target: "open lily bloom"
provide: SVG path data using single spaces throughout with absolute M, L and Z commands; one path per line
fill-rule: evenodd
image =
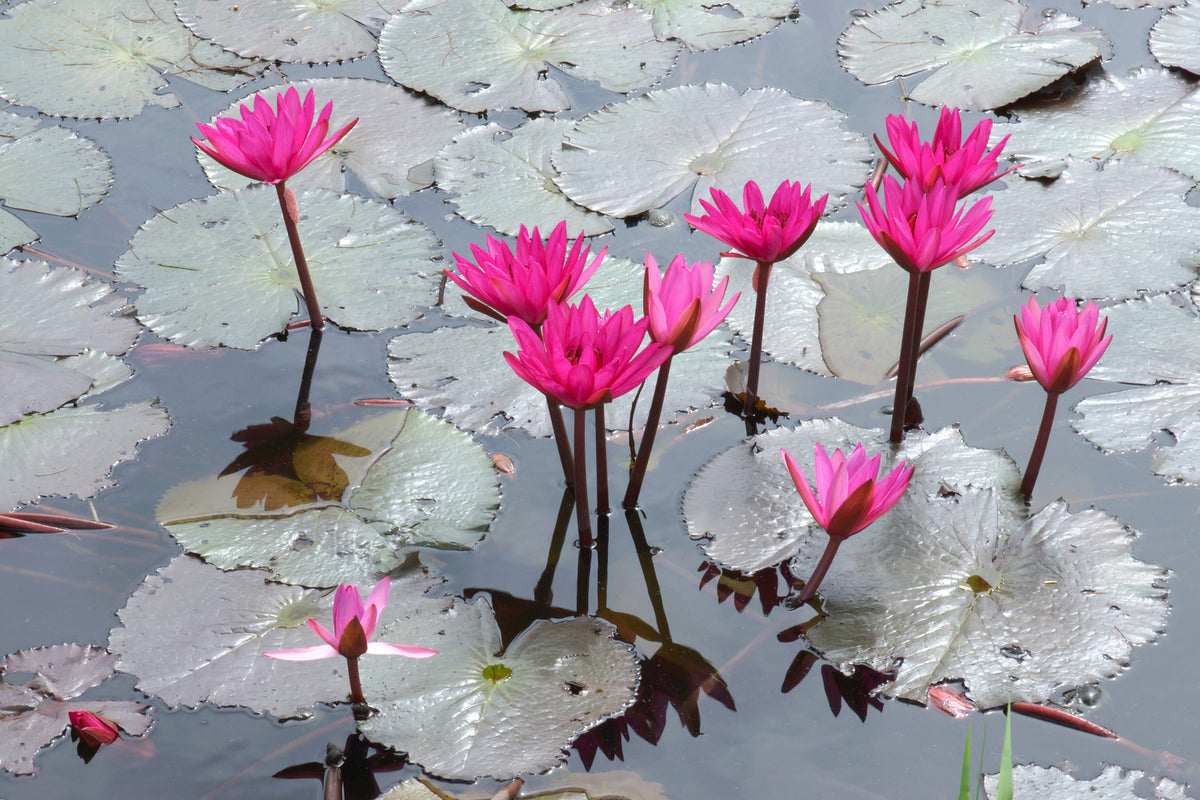
M 537 329 L 544 321 L 550 305 L 565 302 L 582 288 L 601 263 L 606 253 L 605 247 L 588 263 L 589 247 L 584 245 L 583 233 L 578 236 L 568 252 L 566 222 L 557 225 L 544 243 L 536 226 L 531 233 L 521 226 L 514 254 L 508 244 L 490 236 L 486 238 L 487 250 L 471 245 L 472 260 L 454 253 L 457 271 L 445 270 L 446 274 L 466 293 L 464 300 L 472 309 L 503 322 L 512 315 Z
M 333 102 L 326 104 L 314 122 L 315 104 L 313 90 L 309 90 L 302 103 L 295 87 L 277 95 L 275 108 L 259 94 L 255 96 L 252 110 L 245 104 L 240 106 L 241 119 L 218 117 L 212 125 L 196 123 L 207 142 L 192 137 L 192 141 L 203 151 L 229 169 L 254 180 L 275 184 L 285 181 L 341 140 L 357 122 L 357 118 L 333 134 L 326 137 Z
M 334 628 L 332 632 L 313 619 L 308 620 L 309 626 L 327 643 L 317 646 L 262 653 L 266 656 L 283 660 L 296 661 L 316 660 L 340 655 L 352 659 L 364 654 L 397 655 L 413 658 L 426 658 L 437 654 L 436 650 L 417 646 L 401 645 L 370 641 L 381 611 L 387 605 L 391 582 L 385 577 L 374 588 L 364 605 L 357 587 L 343 584 L 336 591 L 333 608 Z
M 981 245 L 995 232 L 980 233 L 991 217 L 990 196 L 979 200 L 967 210 L 957 208 L 958 195 L 954 189 L 938 181 L 927 191 L 915 182 L 909 181 L 902 185 L 891 176 L 884 176 L 884 200 L 883 204 L 872 186 L 866 188 L 867 208 L 857 204 L 865 224 L 875 239 L 901 267 L 910 272 L 927 272 L 952 261 Z
M 1079 310 L 1074 299 L 1060 297 L 1042 309 L 1032 297 L 1014 319 L 1019 340 L 1033 375 L 1048 393 L 1059 394 L 1070 389 L 1097 363 L 1112 339 L 1111 335 L 1105 336 L 1107 318 L 1100 319 L 1098 307 L 1091 301 Z
M 713 287 L 714 270 L 710 262 L 699 262 L 689 267 L 683 255 L 677 255 L 668 266 L 665 275 L 660 275 L 656 260 L 648 254 L 645 261 L 644 288 L 644 313 L 649 322 L 648 330 L 652 341 L 673 347 L 675 354 L 686 350 L 709 334 L 730 312 L 741 295 L 736 294 L 722 307 L 728 276 Z
M 998 172 L 998 158 L 1008 139 L 1004 137 L 991 150 L 987 147 L 992 127 L 992 119 L 980 120 L 964 140 L 959 110 L 943 107 L 932 141 L 926 142 L 921 139 L 916 124 L 899 115 L 889 115 L 885 121 L 890 151 L 876 135 L 875 141 L 888 162 L 908 181 L 914 181 L 927 191 L 938 180 L 951 187 L 959 197 L 965 196 L 1015 169 Z
M 748 181 L 743 188 L 743 211 L 723 191 L 711 189 L 713 204 L 699 200 L 707 214 L 703 216 L 684 214 L 684 219 L 696 229 L 707 233 L 734 249 L 729 255 L 743 257 L 761 263 L 772 264 L 795 253 L 810 236 L 824 210 L 828 197 L 827 193 L 814 202 L 810 200 L 811 184 L 802 188 L 799 183 L 784 181 L 779 185 L 768 204 L 764 205 L 762 192 L 754 181 Z
M 868 459 L 860 441 L 848 458 L 837 448 L 830 456 L 818 442 L 815 447 L 815 493 L 810 487 L 801 469 L 786 450 L 781 450 L 788 470 L 805 504 L 816 520 L 834 540 L 844 539 L 866 528 L 890 509 L 900 499 L 907 487 L 914 468 L 902 462 L 885 477 L 879 479 L 880 454 Z
M 119 738 L 118 728 L 113 722 L 90 711 L 77 711 L 68 711 L 68 716 L 73 733 L 89 747 L 96 748 L 113 742 Z

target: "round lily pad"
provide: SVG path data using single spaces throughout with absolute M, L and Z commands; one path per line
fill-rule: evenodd
M 1160 63 L 1169 67 L 1179 67 L 1193 73 L 1200 73 L 1200 2 L 1190 1 L 1172 8 L 1164 14 L 1151 30 L 1149 43 L 1151 51 Z

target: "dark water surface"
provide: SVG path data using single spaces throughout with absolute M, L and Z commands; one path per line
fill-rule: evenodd
M 778 643 L 776 633 L 809 617 L 779 607 L 765 617 L 755 597 L 741 612 L 699 581 L 705 556 L 687 537 L 679 508 L 686 483 L 709 458 L 744 439 L 744 424 L 716 407 L 715 422 L 683 437 L 675 425 L 659 434 L 660 467 L 649 475 L 642 495 L 646 537 L 660 551 L 654 560 L 674 641 L 698 650 L 721 671 L 736 702 L 736 713 L 706 696 L 699 700 L 702 735 L 692 736 L 670 710 L 665 732 L 654 746 L 636 737 L 623 744 L 623 762 L 596 756 L 590 792 L 657 800 L 801 797 L 919 799 L 954 796 L 968 724 L 934 711 L 888 700 L 862 722 L 848 709 L 833 717 L 817 669 L 787 695 L 779 687 L 800 645 Z M 143 444 L 137 460 L 117 467 L 118 484 L 93 500 L 98 517 L 122 524 L 118 530 L 0 541 L 0 653 L 63 642 L 105 644 L 118 610 L 143 579 L 180 552 L 156 523 L 155 506 L 168 487 L 217 472 L 242 451 L 230 433 L 292 412 L 308 339 L 303 330 L 286 342 L 269 342 L 255 352 L 227 350 L 154 356 L 135 349 L 127 359 L 137 377 L 103 398 L 108 407 L 157 396 L 175 423 L 167 435 Z M 1105 457 L 1069 428 L 1070 407 L 1080 398 L 1109 386 L 1086 381 L 1064 399 L 1034 501 L 1036 508 L 1061 495 L 1077 510 L 1095 505 L 1142 533 L 1134 555 L 1172 570 L 1168 632 L 1156 644 L 1137 648 L 1127 674 L 1101 684 L 1102 700 L 1088 715 L 1151 753 L 1019 717 L 1013 721 L 1014 759 L 1021 763 L 1074 765 L 1081 777 L 1093 777 L 1105 762 L 1164 775 L 1157 752 L 1167 750 L 1186 760 L 1200 758 L 1200 696 L 1194 616 L 1200 605 L 1200 548 L 1195 537 L 1200 494 L 1195 487 L 1168 487 L 1152 474 L 1148 453 Z M 65 741 L 41 755 L 36 779 L 0 774 L 0 799 L 53 800 L 87 794 L 125 798 L 318 798 L 319 783 L 274 779 L 270 775 L 293 764 L 323 760 L 327 740 L 341 744 L 353 727 L 346 707 L 319 709 L 313 719 L 283 724 L 236 709 L 169 710 L 152 700 L 155 727 L 147 737 L 105 748 L 86 766 Z M 65 122 L 96 141 L 113 157 L 116 181 L 110 196 L 76 220 L 22 215 L 43 236 L 36 249 L 107 273 L 137 227 L 156 211 L 212 192 L 194 158 L 193 127 L 227 106 L 231 97 L 176 82 L 184 109 L 152 109 L 127 122 Z M 774 85 L 802 98 L 825 99 L 850 116 L 845 126 L 869 134 L 882 130 L 885 114 L 906 111 L 895 86 L 864 87 L 838 67 L 834 48 L 853 4 L 826 0 L 800 0 L 801 17 L 748 45 L 683 56 L 663 86 L 719 80 L 741 89 Z M 551 443 L 516 434 L 483 439 L 484 448 L 512 456 L 518 472 L 503 479 L 503 509 L 485 541 L 474 552 L 424 555 L 455 593 L 476 587 L 528 598 L 544 565 L 562 488 Z M 1044 396 L 1037 385 L 981 382 L 918 389 L 930 430 L 958 421 L 968 445 L 1005 448 L 1023 465 L 1036 432 Z M 387 340 L 395 333 L 347 334 L 332 329 L 325 337 L 310 400 L 325 429 L 336 429 L 362 416 L 350 400 L 394 395 L 385 373 Z M 1068 1 L 1056 7 L 1105 30 L 1117 49 L 1110 73 L 1153 62 L 1144 42 L 1157 11 L 1122 12 Z M 679 249 L 692 259 L 717 257 L 717 244 L 677 223 L 666 230 L 643 224 L 597 240 L 614 254 L 639 260 L 651 249 L 661 263 Z M 793 408 L 851 401 L 874 390 L 771 363 L 764 370 L 764 390 Z M 613 517 L 608 605 L 653 623 L 654 614 L 624 519 Z M 397 201 L 402 211 L 434 228 L 449 252 L 482 240 L 485 232 L 455 217 L 435 189 Z M 951 353 L 939 363 L 954 377 L 993 377 L 1023 360 L 1014 335 L 997 363 L 965 362 Z M 320 70 L 284 66 L 291 80 L 325 74 L 385 79 L 373 57 Z M 890 399 L 870 398 L 841 407 L 836 414 L 858 425 L 881 428 Z M 577 117 L 620 97 L 567 79 Z M 996 771 L 1003 728 L 999 714 L 973 720 L 976 743 L 987 722 L 987 771 Z M 571 606 L 575 595 L 574 548 L 569 546 L 554 583 L 555 604 Z M 1017 289 L 1025 270 L 1013 268 L 993 273 L 1015 310 L 1026 296 Z M 123 674 L 88 693 L 88 697 L 142 698 Z M 614 440 L 609 450 L 614 496 L 623 492 L 625 445 Z M 579 780 L 559 771 L 530 778 L 527 788 Z M 412 767 L 379 776 L 384 789 L 417 772 Z M 48 506 L 89 515 L 87 503 L 52 500 Z M 984 330 L 971 319 L 954 336 L 966 339 Z M 912 106 L 924 128 L 935 118 L 933 110 Z M 514 125 L 522 115 L 507 111 L 489 118 Z M 565 769 L 580 774 L 585 767 L 573 752 Z M 496 788 L 487 781 L 466 796 L 487 796 Z M 685 201 L 677 199 L 667 209 L 681 216 Z M 276 81 L 271 77 L 248 87 L 246 94 Z M 436 327 L 436 313 L 413 328 Z M 146 331 L 138 348 L 158 340 Z M 854 219 L 853 206 L 835 218 Z

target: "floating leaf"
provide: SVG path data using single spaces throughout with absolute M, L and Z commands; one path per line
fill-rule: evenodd
M 1191 1 L 1176 6 L 1163 15 L 1151 30 L 1149 41 L 1150 50 L 1161 64 L 1170 67 L 1179 67 L 1193 73 L 1200 73 L 1200 2 Z
M 317 496 L 303 481 L 268 475 L 257 484 L 273 501 L 247 508 L 241 501 L 245 476 L 226 475 L 174 487 L 160 503 L 157 516 L 183 547 L 224 570 L 251 566 L 269 570 L 274 579 L 310 586 L 332 586 L 342 583 L 363 583 L 375 575 L 395 569 L 403 560 L 400 547 L 425 546 L 447 549 L 471 549 L 489 527 L 499 503 L 499 485 L 491 462 L 478 444 L 446 422 L 412 409 L 376 415 L 333 437 L 312 437 L 340 442 L 338 449 L 355 457 L 341 456 L 334 468 L 342 471 L 346 493 Z M 314 480 L 323 480 L 324 471 L 318 470 Z
M 572 236 L 581 231 L 590 236 L 613 231 L 613 225 L 602 216 L 572 203 L 553 182 L 556 171 L 550 159 L 561 151 L 563 135 L 575 125 L 573 120 L 542 117 L 530 120 L 510 132 L 493 123 L 471 129 L 460 135 L 437 156 L 435 178 L 439 188 L 458 195 L 451 200 L 459 215 L 479 225 L 489 225 L 505 235 L 516 236 L 522 225 L 548 231 L 564 219 Z
M 1071 160 L 1067 171 L 1055 182 L 1012 181 L 1006 190 L 997 194 L 992 222 L 997 233 L 974 253 L 978 258 L 1000 265 L 1041 258 L 1021 284 L 1031 290 L 1052 286 L 1076 298 L 1128 298 L 1145 291 L 1166 291 L 1194 280 L 1199 259 L 1194 244 L 1200 236 L 1200 211 L 1185 202 L 1194 182 L 1166 169 L 1122 161 L 1109 162 L 1102 171 L 1095 169 L 1087 162 Z
M 1139 770 L 1128 770 L 1112 765 L 1106 765 L 1100 775 L 1089 781 L 1076 778 L 1057 767 L 1042 767 L 1034 765 L 1013 765 L 1013 797 L 1052 797 L 1056 800 L 1136 800 L 1140 798 L 1159 800 L 1188 800 L 1187 786 L 1163 777 L 1150 779 Z M 996 798 L 998 777 L 994 775 L 986 775 L 982 781 L 988 798 Z M 1153 788 L 1153 796 L 1141 788 L 1147 780 Z
M 553 784 L 566 784 L 565 788 L 554 788 L 532 793 L 524 791 L 519 792 L 521 800 L 666 800 L 660 784 L 644 781 L 633 772 L 610 771 L 594 774 L 561 774 L 563 770 L 556 770 L 549 782 Z M 380 800 L 459 800 L 460 795 L 452 794 L 425 778 L 415 777 L 404 781 L 380 796 Z M 547 776 L 541 776 L 537 785 L 545 785 Z M 473 798 L 480 790 L 472 787 L 470 794 Z M 503 796 L 503 790 L 492 798 Z M 586 790 L 580 786 L 592 787 Z
M 924 702 L 930 685 L 960 679 L 980 709 L 1018 701 L 1043 702 L 1062 690 L 1119 674 L 1127 664 L 1133 646 L 1155 640 L 1166 620 L 1165 570 L 1134 559 L 1130 550 L 1137 535 L 1114 518 L 1093 509 L 1071 515 L 1060 499 L 1026 520 L 1024 511 L 998 499 L 992 490 L 966 489 L 947 498 L 910 490 L 869 535 L 854 536 L 843 544 L 821 588 L 827 617 L 807 631 L 809 640 L 831 660 L 895 673 L 895 680 L 879 689 L 883 694 Z
M 734 0 L 716 5 L 706 0 L 631 0 L 632 5 L 651 13 L 654 20 L 654 33 L 659 39 L 674 38 L 681 40 L 692 50 L 709 50 L 747 41 L 772 30 L 795 10 L 795 0 Z
M 676 44 L 656 41 L 648 15 L 632 6 L 607 0 L 589 0 L 559 10 L 543 12 L 511 10 L 500 0 L 417 0 L 389 20 L 380 37 L 379 52 L 384 71 L 401 85 L 430 94 L 451 106 L 471 113 L 517 106 L 528 111 L 569 109 L 570 103 L 559 82 L 547 76 L 547 63 L 574 77 L 596 81 L 612 92 L 627 92 L 651 85 L 668 73 L 678 51 Z
M 6 656 L 0 663 L 0 768 L 19 774 L 36 774 L 38 769 L 33 760 L 38 751 L 50 744 L 70 727 L 69 711 L 90 711 L 116 723 L 127 735 L 140 736 L 148 730 L 151 720 L 147 713 L 148 706 L 135 702 L 106 700 L 78 701 L 72 700 L 113 675 L 116 658 L 103 649 L 91 645 L 64 644 L 23 650 Z M 2 679 L 13 673 L 32 673 L 22 684 Z
M 385 17 L 405 5 L 401 0 L 340 0 L 333 2 L 318 0 L 239 0 L 175 0 L 179 17 L 194 33 L 244 57 L 286 62 L 326 63 L 357 58 L 376 50 L 376 38 L 371 34 L 381 28 Z
M 632 702 L 638 678 L 637 663 L 630 646 L 612 639 L 615 628 L 592 617 L 535 622 L 505 649 L 490 606 L 482 599 L 470 605 L 460 604 L 441 616 L 421 615 L 400 624 L 384 626 L 378 638 L 437 648 L 436 665 L 403 659 L 364 659 L 361 665 L 364 693 L 381 712 L 360 723 L 360 730 L 372 741 L 407 752 L 410 760 L 436 776 L 456 780 L 487 776 L 502 778 L 546 771 L 563 760 L 564 750 L 576 736 L 607 717 L 619 713 Z
M 85 118 L 127 118 L 137 115 L 148 105 L 170 108 L 181 104 L 170 90 L 165 76 L 179 77 L 208 88 L 227 91 L 255 78 L 266 66 L 244 60 L 211 43 L 195 38 L 178 20 L 169 0 L 31 0 L 7 8 L 7 17 L 0 17 L 0 50 L 20 52 L 20 57 L 9 57 L 0 63 L 0 95 L 9 101 L 33 107 L 49 115 Z
M 282 330 L 297 312 L 299 283 L 273 186 L 260 185 L 184 203 L 151 219 L 134 235 L 130 249 L 116 261 L 117 276 L 147 289 L 137 300 L 139 319 L 159 335 L 188 347 L 226 346 L 252 349 L 267 337 Z M 440 257 L 440 244 L 429 229 L 381 203 L 322 190 L 298 192 L 300 236 L 323 314 L 342 327 L 371 330 L 404 325 L 421 316 L 421 307 L 434 304 L 438 282 L 430 262 Z
M 218 705 L 236 705 L 286 718 L 308 717 L 316 703 L 343 702 L 349 693 L 345 659 L 335 658 L 303 662 L 284 661 L 262 656 L 264 652 L 310 646 L 321 642 L 305 622 L 312 617 L 332 631 L 332 593 L 266 582 L 266 574 L 252 569 L 225 573 L 188 556 L 179 556 L 143 582 L 118 615 L 123 626 L 111 630 L 109 649 L 118 656 L 117 669 L 137 676 L 137 689 L 162 699 L 169 707 L 195 707 L 205 701 Z M 389 602 L 380 619 L 392 623 L 425 608 L 434 617 L 447 602 L 423 596 L 438 581 L 418 569 L 392 579 Z M 410 642 L 377 635 L 378 641 Z M 378 657 L 364 655 L 361 666 Z
M 323 78 L 289 84 L 303 97 L 311 88 L 318 107 L 333 101 L 332 126 L 339 127 L 357 118 L 356 126 L 331 149 L 322 154 L 287 183 L 290 188 L 324 188 L 340 193 L 346 189 L 345 170 L 349 170 L 370 190 L 387 200 L 405 196 L 429 184 L 429 180 L 417 174 L 464 126 L 453 112 L 392 85 L 365 79 Z M 197 156 L 210 180 L 217 188 L 236 189 L 251 185 L 251 180 L 220 165 L 198 149 Z M 253 105 L 253 96 L 233 103 L 217 116 L 238 116 L 240 105 Z M 288 87 L 274 86 L 257 93 L 274 105 L 276 96 Z
M 30 412 L 47 412 L 77 398 L 93 386 L 93 369 L 66 359 L 93 350 L 115 355 L 126 352 L 138 335 L 138 325 L 127 313 L 124 297 L 113 293 L 113 287 L 72 268 L 52 267 L 41 261 L 16 262 L 0 257 L 0 382 L 6 387 L 0 398 L 0 425 L 11 424 Z
M 890 453 L 881 430 L 859 428 L 835 418 L 804 421 L 795 430 L 777 429 L 718 454 L 701 469 L 685 491 L 683 505 L 689 536 L 700 541 L 706 555 L 726 567 L 748 573 L 775 566 L 799 554 L 801 562 L 815 564 L 827 540 L 800 498 L 779 451 L 786 448 L 801 465 L 811 464 L 815 444 L 820 443 L 830 452 L 837 447 L 848 453 L 860 441 L 870 453 L 883 453 L 882 471 L 888 471 L 902 459 L 914 466 L 909 492 L 915 494 L 937 493 L 944 485 L 998 488 L 1012 510 L 1021 507 L 1015 492 L 1021 478 L 1011 459 L 1001 451 L 967 448 L 956 428 L 944 428 L 928 436 L 909 435 L 899 450 Z
M 1155 8 L 1164 9 L 1179 5 L 1188 0 L 1083 0 L 1083 5 L 1086 6 L 1098 3 L 1105 3 L 1113 6 L 1117 8 L 1126 10 L 1140 8 Z
M 84 499 L 115 483 L 109 473 L 117 463 L 133 458 L 138 442 L 164 434 L 170 425 L 166 412 L 147 402 L 104 411 L 95 406 L 66 407 L 44 414 L 28 415 L 19 422 L 0 428 L 0 462 L 7 466 L 0 480 L 0 508 L 9 508 L 50 495 L 76 495 Z
M 1019 111 L 1020 122 L 995 124 L 992 137 L 1010 136 L 1006 153 L 1023 165 L 1017 170 L 1026 177 L 1057 177 L 1067 165 L 1069 156 L 1085 159 L 1106 159 L 1115 156 L 1153 166 L 1169 167 L 1197 179 L 1200 175 L 1200 94 L 1192 83 L 1166 70 L 1143 70 L 1129 77 L 1108 76 L 1092 81 L 1072 97 L 1045 108 L 1030 108 Z
M 928 70 L 936 70 L 906 93 L 920 103 L 982 110 L 998 108 L 1031 94 L 1087 63 L 1112 56 L 1112 47 L 1101 31 L 1080 27 L 1078 19 L 1062 13 L 1045 16 L 1015 0 L 899 0 L 853 21 L 839 40 L 839 55 L 846 70 L 866 84 L 877 84 Z
M 107 192 L 112 181 L 111 161 L 94 142 L 64 127 L 54 126 L 37 129 L 37 120 L 0 111 L 0 183 L 0 197 L 5 207 L 61 216 L 71 216 L 98 203 Z M 36 240 L 38 235 L 13 215 L 0 210 L 0 254 Z
M 580 121 L 554 161 L 561 173 L 557 180 L 566 195 L 582 206 L 621 218 L 658 208 L 691 188 L 690 211 L 702 215 L 699 199 L 709 200 L 712 187 L 739 198 L 746 180 L 755 180 L 769 192 L 785 177 L 813 185 L 814 197 L 828 192 L 834 204 L 865 183 L 871 152 L 864 137 L 843 127 L 845 115 L 821 101 L 801 100 L 778 88 L 754 89 L 741 93 L 725 84 L 687 85 L 656 91 L 603 108 Z

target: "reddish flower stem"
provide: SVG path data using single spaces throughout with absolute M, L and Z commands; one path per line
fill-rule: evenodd
M 757 407 L 757 399 L 760 365 L 762 354 L 762 341 L 765 318 L 767 288 L 773 262 L 756 262 L 754 286 L 756 294 L 755 313 L 744 406 L 743 413 L 751 419 Z
M 913 333 L 915 329 L 918 312 L 917 307 L 919 293 L 920 273 L 910 272 L 906 309 L 901 338 L 901 346 L 889 441 L 896 444 L 902 440 L 908 400 L 912 392 L 911 382 L 915 373 L 912 367 L 915 347 Z M 919 340 L 919 330 L 916 338 Z
M 799 604 L 806 603 L 815 595 L 816 591 L 827 572 L 840 546 L 841 540 L 831 537 L 816 568 L 807 582 L 798 600 Z
M 567 488 L 572 488 L 574 484 L 574 465 L 569 438 L 562 412 L 561 404 L 549 395 L 546 395 L 547 406 L 552 426 L 554 438 L 556 443 Z
M 922 353 L 922 340 L 932 273 L 923 271 L 919 276 L 916 306 L 916 316 L 913 328 L 912 356 L 911 361 L 907 395 L 904 407 L 906 411 L 915 391 L 917 367 Z
M 623 508 L 628 509 L 636 508 L 654 442 L 664 403 L 672 356 L 667 359 L 659 368 L 653 397 L 642 440 L 638 449 L 634 466 L 622 504 Z
M 597 515 L 606 516 L 610 513 L 610 506 L 608 488 L 608 478 L 605 417 L 605 404 L 601 403 L 594 410 L 595 432 L 597 496 Z
M 1025 473 L 1020 490 L 1027 503 L 1031 498 L 1033 489 L 1040 471 L 1055 413 L 1058 397 L 1057 393 L 1047 392 L 1047 399 L 1038 433 Z
M 593 543 L 590 521 L 590 510 L 587 497 L 586 474 L 586 410 L 574 409 L 574 434 L 575 442 L 574 453 L 575 457 L 574 461 L 576 513 L 580 547 L 590 549 Z
M 301 285 L 301 290 L 309 312 L 311 328 L 315 331 L 323 330 L 324 323 L 298 232 L 297 224 L 299 219 L 298 207 L 294 194 L 286 188 L 285 181 L 281 180 L 275 185 L 288 237 Z
M 362 690 L 357 657 L 346 657 L 351 693 L 351 704 L 364 704 L 366 703 Z

